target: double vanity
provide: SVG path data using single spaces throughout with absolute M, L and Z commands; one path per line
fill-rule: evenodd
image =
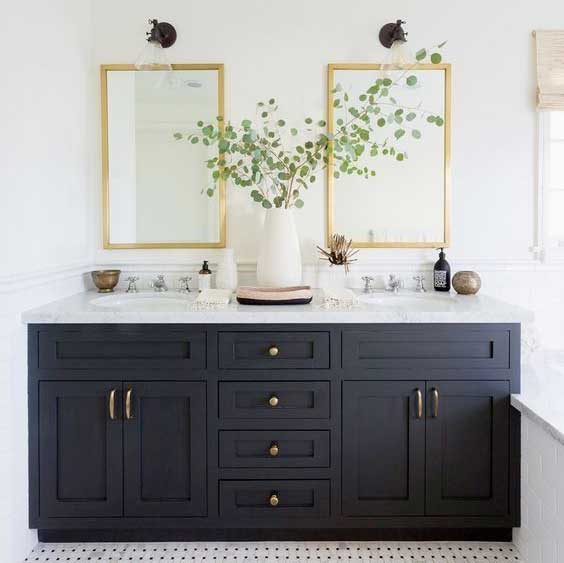
M 358 532 L 376 538 L 392 532 L 397 537 L 468 537 L 508 539 L 519 522 L 519 413 L 510 407 L 510 395 L 520 388 L 520 324 L 530 319 L 528 312 L 487 297 L 428 294 L 372 294 L 352 309 L 324 309 L 317 295 L 312 305 L 268 307 L 231 305 L 217 310 L 197 310 L 192 295 L 143 293 L 102 296 L 88 292 L 28 312 L 24 319 L 29 325 L 29 396 L 30 526 L 39 529 L 40 540 L 241 537 L 267 538 L 325 533 L 326 537 L 349 537 Z

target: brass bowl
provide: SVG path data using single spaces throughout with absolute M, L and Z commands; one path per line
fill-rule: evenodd
M 452 285 L 456 292 L 463 295 L 472 295 L 478 293 L 481 287 L 481 279 L 478 273 L 473 271 L 459 271 L 454 276 L 452 280 Z
M 91 273 L 92 279 L 95 285 L 98 289 L 98 293 L 109 293 L 113 291 L 119 280 L 121 270 L 99 270 L 97 271 L 92 271 Z

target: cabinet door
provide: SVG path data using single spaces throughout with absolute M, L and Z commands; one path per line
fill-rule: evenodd
M 206 404 L 205 382 L 125 382 L 124 387 L 124 434 L 125 462 L 124 473 L 125 493 L 124 512 L 126 516 L 201 516 L 206 514 Z
M 342 514 L 349 516 L 421 515 L 424 511 L 425 434 L 424 403 L 424 383 L 415 382 L 363 381 L 363 382 L 343 382 L 343 423 L 342 446 L 343 453 L 342 482 Z
M 119 408 L 119 398 L 121 391 L 121 382 L 41 382 L 39 386 L 39 439 L 40 513 L 41 517 L 110 517 L 122 515 L 122 424 Z
M 427 382 L 427 445 L 426 456 L 427 478 L 426 511 L 427 515 L 502 515 L 508 511 L 509 384 L 505 382 L 482 382 L 465 381 L 461 382 Z

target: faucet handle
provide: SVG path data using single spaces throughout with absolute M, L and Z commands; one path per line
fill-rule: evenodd
M 417 276 L 413 276 L 413 280 L 416 282 L 416 286 L 415 291 L 418 292 L 425 292 L 426 288 L 424 286 L 425 276 L 423 275 L 415 275 Z
M 364 290 L 365 293 L 369 293 L 373 288 L 374 277 L 370 276 L 362 276 L 361 280 L 362 279 L 365 283 Z
M 184 276 L 179 278 L 179 286 L 178 290 L 179 292 L 183 292 L 190 293 L 190 290 L 189 283 L 192 279 L 192 277 L 188 276 Z
M 127 293 L 134 293 L 138 292 L 138 287 L 137 289 L 136 283 L 140 278 L 137 276 L 130 276 L 126 278 L 126 281 L 128 281 L 128 286 L 126 290 Z

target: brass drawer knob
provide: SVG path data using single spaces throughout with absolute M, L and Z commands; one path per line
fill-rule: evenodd
M 273 345 L 268 350 L 268 352 L 271 357 L 275 357 L 279 355 L 279 349 L 277 346 Z
M 272 443 L 269 449 L 269 454 L 271 457 L 275 457 L 278 456 L 279 452 L 279 447 L 277 443 Z
M 272 493 L 269 499 L 269 504 L 274 507 L 278 505 L 279 503 L 279 499 L 277 494 L 276 493 Z
M 279 403 L 279 398 L 274 395 L 270 397 L 268 402 L 271 407 L 276 407 Z

